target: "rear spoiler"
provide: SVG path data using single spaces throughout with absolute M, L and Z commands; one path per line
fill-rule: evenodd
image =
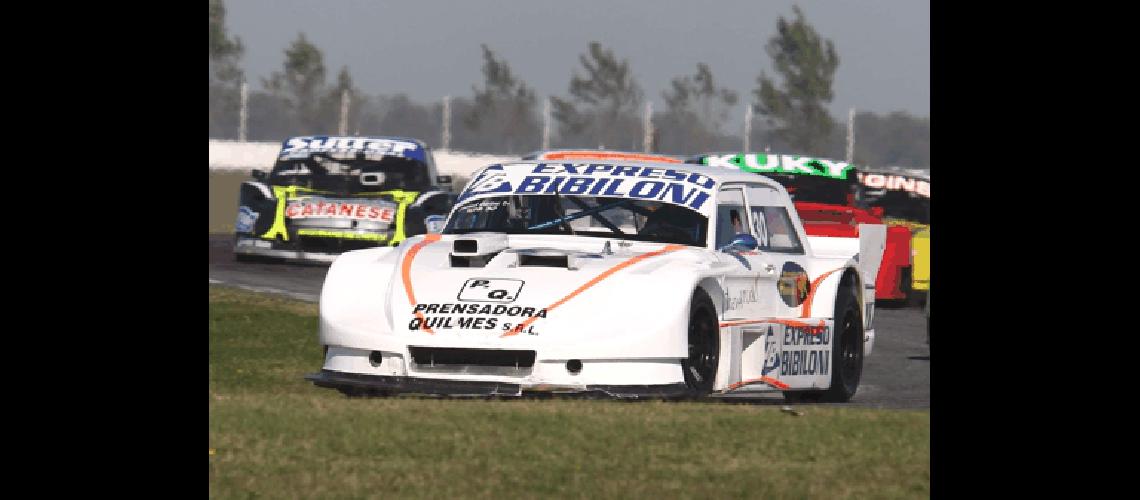
M 885 248 L 887 226 L 883 224 L 858 224 L 859 238 L 842 237 L 808 236 L 812 251 L 819 257 L 830 257 L 851 258 L 855 260 L 864 284 L 873 286 L 876 281 Z
M 859 253 L 854 256 L 864 284 L 873 285 L 876 281 L 878 273 L 885 249 L 886 235 L 887 226 L 883 224 L 859 224 Z

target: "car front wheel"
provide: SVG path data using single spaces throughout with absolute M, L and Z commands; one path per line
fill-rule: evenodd
M 692 296 L 688 329 L 688 358 L 682 361 L 682 365 L 685 383 L 694 397 L 701 397 L 707 395 L 711 392 L 714 384 L 719 360 L 719 325 L 714 304 L 706 291 L 698 288 Z

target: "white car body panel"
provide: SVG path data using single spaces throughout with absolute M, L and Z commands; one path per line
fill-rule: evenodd
M 331 264 L 321 292 L 319 341 L 328 348 L 322 373 L 417 380 L 510 384 L 511 391 L 581 391 L 593 386 L 650 386 L 685 383 L 680 362 L 687 357 L 689 309 L 695 288 L 705 289 L 714 303 L 720 324 L 720 358 L 713 389 L 720 393 L 750 394 L 786 390 L 827 388 L 830 383 L 834 302 L 843 274 L 854 273 L 860 289 L 873 284 L 886 233 L 882 225 L 861 228 L 857 247 L 806 236 L 789 197 L 779 184 L 758 175 L 701 166 L 630 162 L 610 167 L 639 168 L 644 175 L 630 178 L 611 176 L 602 168 L 597 178 L 628 180 L 619 186 L 645 194 L 658 184 L 642 184 L 644 178 L 661 180 L 663 196 L 709 217 L 708 245 L 703 247 L 574 235 L 481 233 L 426 235 L 409 238 L 398 246 L 345 252 Z M 763 184 L 778 191 L 800 237 L 805 253 L 727 252 L 712 248 L 718 188 L 737 183 L 745 185 Z M 488 167 L 474 176 L 452 213 L 467 200 L 518 193 L 538 175 L 547 176 L 541 189 L 562 189 L 555 179 L 583 177 L 586 164 L 522 163 Z M 535 350 L 533 367 L 415 364 L 412 348 Z M 812 285 L 805 303 L 791 307 L 778 293 L 781 269 L 801 267 Z M 479 255 L 498 253 L 482 267 L 452 267 L 451 258 L 468 254 L 455 244 L 474 241 Z M 567 260 L 565 267 L 530 267 L 520 263 L 534 255 Z M 860 304 L 868 328 L 874 290 Z M 864 353 L 873 345 L 873 330 L 866 329 Z M 568 367 L 568 360 L 581 361 L 581 369 L 573 374 Z

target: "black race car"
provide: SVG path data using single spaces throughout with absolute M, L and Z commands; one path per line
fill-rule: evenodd
M 305 261 L 330 262 L 345 251 L 376 246 L 397 245 L 407 237 L 441 230 L 455 199 L 447 192 L 450 176 L 438 176 L 430 149 L 420 140 L 395 137 L 300 136 L 285 140 L 271 172 L 253 170 L 253 179 L 241 184 L 236 230 L 235 252 L 239 260 L 257 257 L 266 257 Z

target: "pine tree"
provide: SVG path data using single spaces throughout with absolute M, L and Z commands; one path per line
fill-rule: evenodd
M 285 51 L 285 60 L 283 64 L 283 71 L 274 72 L 269 79 L 262 79 L 263 86 L 273 95 L 283 100 L 295 118 L 301 133 L 313 134 L 330 132 L 321 121 L 326 73 L 321 51 L 306 39 L 304 34 L 300 33 L 298 37 Z
M 238 63 L 245 50 L 239 37 L 230 38 L 225 25 L 226 10 L 222 0 L 210 0 L 209 99 L 209 113 L 210 117 L 209 132 L 210 137 L 227 138 L 236 138 L 238 126 L 240 101 L 240 85 L 244 77 Z
M 717 88 L 709 66 L 698 62 L 696 74 L 674 78 L 671 82 L 671 89 L 661 93 L 669 109 L 664 118 L 673 127 L 682 132 L 685 144 L 671 145 L 671 149 L 683 149 L 693 151 L 707 151 L 713 147 L 714 138 L 720 134 L 721 125 L 728 117 L 729 110 L 738 100 L 737 93 L 725 87 Z
M 633 77 L 627 60 L 618 60 L 612 51 L 604 49 L 599 42 L 589 42 L 587 55 L 580 55 L 579 60 L 585 73 L 584 78 L 573 72 L 569 87 L 570 99 L 552 97 L 553 116 L 560 123 L 560 133 L 564 136 L 579 136 L 578 141 L 586 140 L 586 144 L 602 147 L 606 144 L 617 145 L 619 150 L 624 144 L 640 143 L 640 123 L 637 113 L 642 102 L 643 92 Z
M 791 23 L 782 16 L 777 21 L 777 32 L 766 45 L 766 51 L 772 59 L 776 70 L 782 78 L 782 85 L 779 89 L 763 71 L 758 78 L 759 87 L 753 93 L 757 100 L 756 111 L 766 118 L 775 135 L 798 153 L 824 155 L 835 123 L 825 106 L 833 100 L 832 83 L 839 59 L 832 41 L 822 39 L 811 25 L 807 23 L 800 8 L 792 7 L 797 18 Z
M 504 61 L 496 58 L 494 53 L 484 43 L 482 47 L 484 63 L 482 69 L 484 77 L 484 85 L 483 89 L 473 86 L 474 98 L 474 106 L 463 115 L 463 123 L 470 130 L 478 130 L 486 134 L 493 134 L 498 142 L 494 149 L 514 154 L 517 148 L 533 147 L 538 126 L 535 114 L 536 97 L 534 91 L 514 76 L 508 64 Z

